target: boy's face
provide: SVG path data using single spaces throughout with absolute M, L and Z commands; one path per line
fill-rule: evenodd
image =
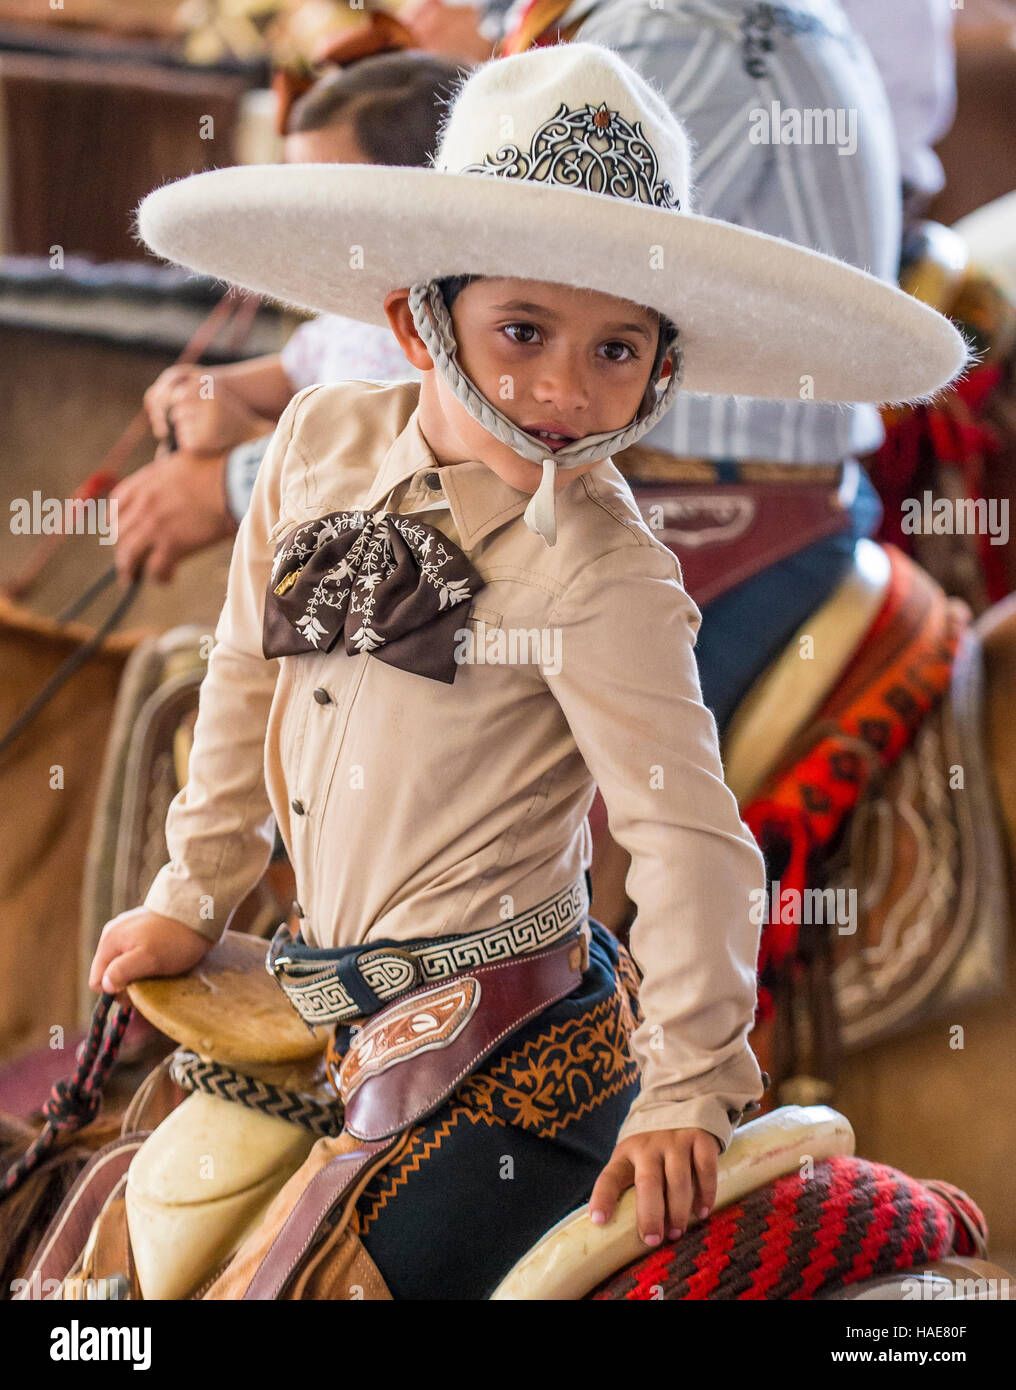
M 657 317 L 645 307 L 601 293 L 538 280 L 479 279 L 466 285 L 453 302 L 451 313 L 461 367 L 486 397 L 514 423 L 555 454 L 570 439 L 622 428 L 633 420 L 645 392 L 657 345 Z M 427 441 L 442 463 L 479 459 L 517 490 L 534 493 L 542 477 L 541 465 L 525 459 L 487 432 L 455 398 L 417 336 L 402 290 L 385 300 L 394 328 L 410 360 L 424 371 L 420 402 L 420 424 Z M 557 489 L 597 465 L 595 461 L 558 471 Z M 407 318 L 415 344 L 403 340 Z

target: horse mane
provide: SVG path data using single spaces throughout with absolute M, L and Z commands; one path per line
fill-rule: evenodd
M 84 1129 L 58 1142 L 49 1156 L 10 1196 L 0 1196 L 0 1300 L 10 1299 L 13 1281 L 26 1275 L 41 1239 L 67 1193 L 94 1152 L 119 1134 L 122 1116 L 115 1114 L 99 1117 Z M 25 1152 L 39 1133 L 39 1129 L 18 1118 L 0 1112 L 0 1175 L 4 1174 Z

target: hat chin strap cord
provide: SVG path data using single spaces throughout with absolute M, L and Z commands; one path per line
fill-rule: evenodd
M 621 429 L 583 436 L 549 457 L 539 443 L 496 408 L 464 373 L 457 360 L 457 347 L 451 318 L 436 279 L 412 285 L 408 302 L 418 331 L 440 373 L 460 404 L 493 436 L 526 459 L 542 464 L 543 477 L 524 514 L 525 524 L 551 547 L 556 543 L 555 481 L 558 468 L 572 468 L 591 461 L 601 460 L 628 447 L 648 432 L 673 405 L 683 374 L 683 353 L 677 339 L 663 357 L 671 361 L 672 371 L 650 412 Z

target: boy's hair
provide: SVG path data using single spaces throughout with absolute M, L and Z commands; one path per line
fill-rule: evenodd
M 679 335 L 679 330 L 672 320 L 658 311 L 653 310 L 658 321 L 659 329 L 655 357 L 646 391 L 638 413 L 640 417 L 649 412 L 655 403 L 655 383 L 662 366 L 665 352 Z M 483 278 L 474 274 L 443 277 L 437 280 L 438 287 L 449 313 L 455 299 L 465 286 L 476 279 Z
M 286 123 L 286 135 L 318 130 L 349 121 L 360 146 L 371 162 L 382 165 L 427 166 L 438 142 L 438 128 L 445 99 L 461 78 L 460 66 L 416 49 L 371 55 L 321 79 L 294 103 Z

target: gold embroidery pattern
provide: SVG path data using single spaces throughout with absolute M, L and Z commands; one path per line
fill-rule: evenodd
M 465 1080 L 455 1095 L 472 1109 L 507 1121 L 543 1138 L 553 1138 L 561 1129 L 637 1080 L 640 1072 L 629 1046 L 631 1009 L 622 990 L 582 1019 L 557 1026 L 500 1061 L 492 1070 L 477 1073 Z

